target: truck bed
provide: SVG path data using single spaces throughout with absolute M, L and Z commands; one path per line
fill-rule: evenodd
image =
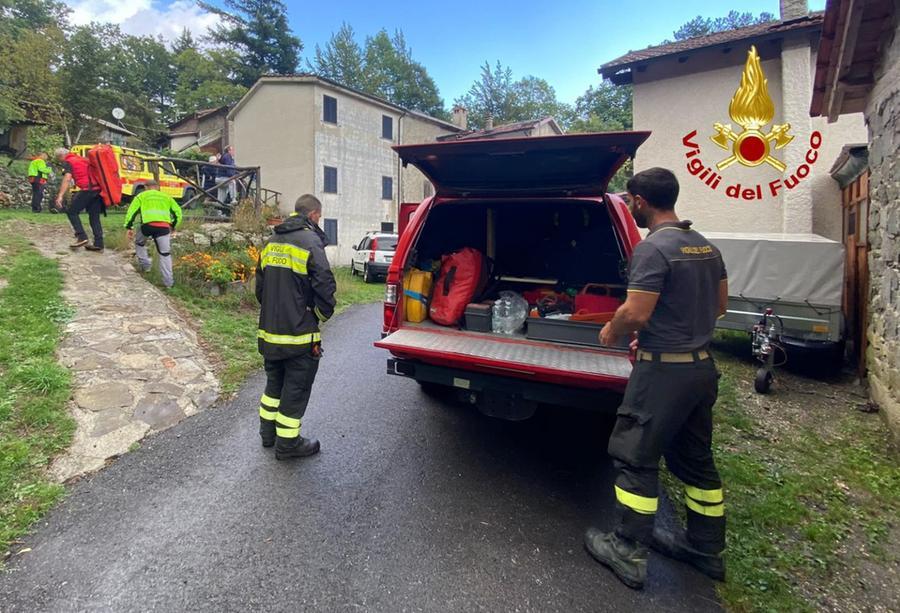
M 483 371 L 500 371 L 511 376 L 536 377 L 547 382 L 566 383 L 587 387 L 608 387 L 623 388 L 633 368 L 627 351 L 601 350 L 541 341 L 527 340 L 520 337 L 454 330 L 426 324 L 407 325 L 374 344 L 401 358 L 418 359 L 432 364 L 474 368 Z

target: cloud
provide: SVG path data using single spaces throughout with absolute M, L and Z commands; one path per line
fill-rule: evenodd
M 220 18 L 204 11 L 191 0 L 175 0 L 168 3 L 158 0 L 132 0 L 125 2 L 118 0 L 65 0 L 72 11 L 69 21 L 76 25 L 82 25 L 92 22 L 119 24 L 123 32 L 135 35 L 160 35 L 169 40 L 176 38 L 186 27 L 197 38 L 205 34 L 210 26 L 217 24 Z

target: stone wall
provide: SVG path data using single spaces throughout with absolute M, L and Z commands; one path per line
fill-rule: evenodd
M 30 208 L 31 200 L 31 187 L 25 177 L 12 175 L 5 165 L 0 165 L 0 208 Z M 55 176 L 49 180 L 45 188 L 43 205 L 44 209 L 51 205 L 59 186 L 59 176 Z
M 900 444 L 900 160 L 897 155 L 900 148 L 900 23 L 892 40 L 883 56 L 866 112 L 869 131 L 870 200 L 869 211 L 869 243 L 870 293 L 867 361 L 872 398 L 881 407 L 896 440 Z
M 270 234 L 269 230 L 262 234 L 237 231 L 232 223 L 205 223 L 195 227 L 191 226 L 183 230 L 176 231 L 174 243 L 179 246 L 181 252 L 196 250 L 201 251 L 214 251 L 217 247 L 221 250 L 227 247 L 240 247 L 253 245 L 260 248 L 265 240 Z

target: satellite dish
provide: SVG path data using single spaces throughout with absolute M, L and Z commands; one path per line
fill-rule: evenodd
M 125 114 L 124 110 L 118 107 L 116 107 L 112 109 L 112 115 L 115 119 L 120 120 L 124 118 Z

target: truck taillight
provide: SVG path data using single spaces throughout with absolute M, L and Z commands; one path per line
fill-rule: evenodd
M 396 306 L 398 301 L 398 288 L 397 284 L 388 283 L 385 287 L 384 303 L 387 305 L 391 305 Z

